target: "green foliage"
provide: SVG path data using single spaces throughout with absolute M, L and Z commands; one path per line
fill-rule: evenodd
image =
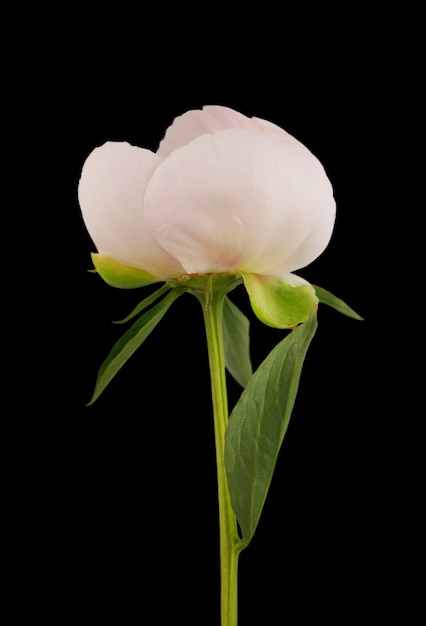
M 256 529 L 265 501 L 281 446 L 289 421 L 296 397 L 303 364 L 308 348 L 317 328 L 316 307 L 306 321 L 288 334 L 270 353 L 252 376 L 231 414 L 225 438 L 225 461 L 229 490 L 233 509 L 241 528 L 243 548 L 250 542 Z
M 116 343 L 100 368 L 97 379 L 94 392 L 89 404 L 93 404 L 113 378 L 131 356 L 141 345 L 161 320 L 174 301 L 182 294 L 182 290 L 174 289 L 161 300 L 138 319 Z
M 249 320 L 229 298 L 225 296 L 223 308 L 223 332 L 225 359 L 226 368 L 233 377 L 242 387 L 246 386 L 252 374 L 252 369 L 249 350 Z
M 242 274 L 245 286 L 247 290 L 254 313 L 263 323 L 272 327 L 284 329 L 293 328 L 306 320 L 312 309 L 318 302 L 318 298 L 312 285 L 306 283 L 295 286 L 275 277 L 246 273 Z
M 313 285 L 317 296 L 320 302 L 329 306 L 333 308 L 339 312 L 347 316 L 357 320 L 361 320 L 365 319 L 359 315 L 350 307 L 342 300 L 338 298 L 328 291 L 320 287 Z
M 91 256 L 96 272 L 102 277 L 105 282 L 111 286 L 119 288 L 130 289 L 137 288 L 161 281 L 160 279 L 139 268 L 134 267 L 123 263 L 114 258 L 107 255 L 92 252 Z
M 170 285 L 165 284 L 149 296 L 143 299 L 131 312 L 128 316 L 121 320 L 114 321 L 115 324 L 122 324 L 126 323 L 141 313 L 155 302 L 159 297 L 163 295 L 170 290 Z

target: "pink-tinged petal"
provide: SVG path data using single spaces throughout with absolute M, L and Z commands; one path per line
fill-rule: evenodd
M 327 246 L 329 242 L 335 219 L 335 215 L 331 211 L 324 216 L 322 227 L 313 227 L 307 234 L 301 245 L 294 249 L 292 254 L 286 258 L 284 262 L 269 268 L 269 272 L 275 276 L 285 276 L 288 272 L 292 272 L 303 268 L 309 264 L 323 252 Z
M 156 276 L 175 276 L 183 273 L 180 264 L 157 244 L 146 231 L 144 219 L 144 196 L 148 182 L 161 161 L 159 157 L 148 150 L 136 147 L 124 142 L 108 142 L 93 151 L 84 163 L 78 189 L 79 202 L 87 229 L 99 253 L 116 259 L 122 263 L 138 268 Z
M 175 151 L 157 168 L 148 186 L 145 201 L 146 226 L 150 234 L 165 250 L 178 259 L 188 273 L 197 273 L 238 271 L 257 274 L 272 274 L 277 267 L 282 274 L 297 268 L 292 260 L 297 258 L 304 262 L 299 267 L 312 261 L 324 250 L 332 234 L 335 212 L 335 205 L 331 185 L 320 162 L 300 142 L 280 142 L 263 133 L 238 129 L 231 129 L 201 136 Z
M 228 107 L 216 105 L 206 105 L 200 110 L 191 110 L 175 118 L 166 133 L 158 148 L 157 153 L 163 160 L 176 149 L 187 144 L 200 135 L 233 128 L 238 128 L 262 132 L 279 141 L 287 141 L 300 142 L 286 131 L 272 122 L 255 117 L 251 118 Z
M 229 107 L 210 105 L 204 106 L 202 110 L 197 109 L 188 111 L 174 119 L 171 125 L 167 130 L 164 138 L 160 143 L 157 154 L 163 159 L 169 156 L 173 151 L 182 146 L 187 144 L 198 136 L 208 133 L 213 133 L 219 130 L 234 128 L 253 128 L 253 123 L 251 119 Z
M 296 138 L 286 131 L 277 125 L 271 122 L 257 117 L 253 117 L 252 119 L 254 127 L 255 125 L 258 130 L 265 133 L 275 140 L 280 141 L 290 141 L 300 143 Z

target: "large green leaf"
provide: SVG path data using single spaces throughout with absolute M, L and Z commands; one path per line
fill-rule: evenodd
M 225 296 L 223 308 L 223 330 L 225 361 L 226 367 L 235 380 L 243 387 L 246 386 L 252 374 L 252 369 L 249 350 L 249 320 L 229 298 Z
M 333 308 L 339 312 L 347 316 L 357 320 L 361 320 L 365 319 L 358 314 L 342 300 L 334 295 L 330 292 L 318 286 L 313 285 L 317 296 L 320 302 L 325 304 Z
M 289 333 L 269 354 L 253 375 L 231 414 L 225 438 L 225 460 L 231 503 L 242 532 L 242 547 L 248 545 L 256 529 L 272 478 L 278 455 L 290 418 L 296 396 L 303 363 L 309 346 L 317 327 L 316 308 L 304 323 Z
M 93 404 L 120 369 L 130 357 L 149 335 L 163 317 L 172 304 L 183 292 L 178 289 L 173 289 L 168 295 L 154 306 L 138 319 L 122 337 L 118 340 L 100 368 L 97 379 L 93 395 L 88 405 Z

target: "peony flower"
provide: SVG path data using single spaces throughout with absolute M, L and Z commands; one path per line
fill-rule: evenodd
M 94 150 L 84 163 L 78 190 L 79 201 L 86 227 L 97 249 L 92 258 L 96 269 L 106 282 L 116 287 L 131 288 L 162 281 L 175 285 L 187 277 L 215 274 L 229 274 L 242 277 L 255 313 L 264 322 L 275 327 L 286 328 L 304 321 L 318 300 L 313 287 L 294 272 L 314 261 L 328 245 L 334 227 L 335 209 L 332 187 L 321 163 L 305 146 L 283 129 L 265 120 L 247 117 L 227 107 L 206 105 L 202 110 L 191 110 L 175 119 L 155 152 L 123 142 L 108 142 Z

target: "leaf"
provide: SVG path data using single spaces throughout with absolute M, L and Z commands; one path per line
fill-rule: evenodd
M 338 298 L 328 291 L 318 286 L 313 285 L 314 288 L 319 301 L 333 308 L 339 312 L 347 316 L 357 320 L 365 320 L 359 315 L 350 307 L 342 300 Z
M 170 286 L 166 284 L 161 287 L 152 294 L 140 302 L 133 310 L 128 316 L 121 320 L 117 320 L 112 323 L 119 324 L 123 324 L 127 322 L 136 316 L 155 302 L 158 298 L 169 290 Z
M 249 320 L 229 298 L 225 297 L 223 309 L 223 332 L 225 359 L 225 365 L 229 372 L 233 377 L 242 387 L 246 386 L 252 374 L 252 369 L 249 350 Z
M 163 317 L 172 304 L 184 291 L 177 289 L 172 289 L 174 290 L 138 319 L 124 335 L 118 340 L 100 368 L 97 379 L 94 392 L 88 406 L 94 403 L 124 364 L 149 335 Z
M 251 540 L 257 527 L 271 481 L 281 445 L 287 428 L 297 393 L 302 367 L 308 348 L 317 328 L 316 308 L 304 323 L 289 333 L 269 354 L 253 375 L 231 414 L 225 437 L 225 462 L 231 503 L 242 532 L 242 547 L 246 547 Z

